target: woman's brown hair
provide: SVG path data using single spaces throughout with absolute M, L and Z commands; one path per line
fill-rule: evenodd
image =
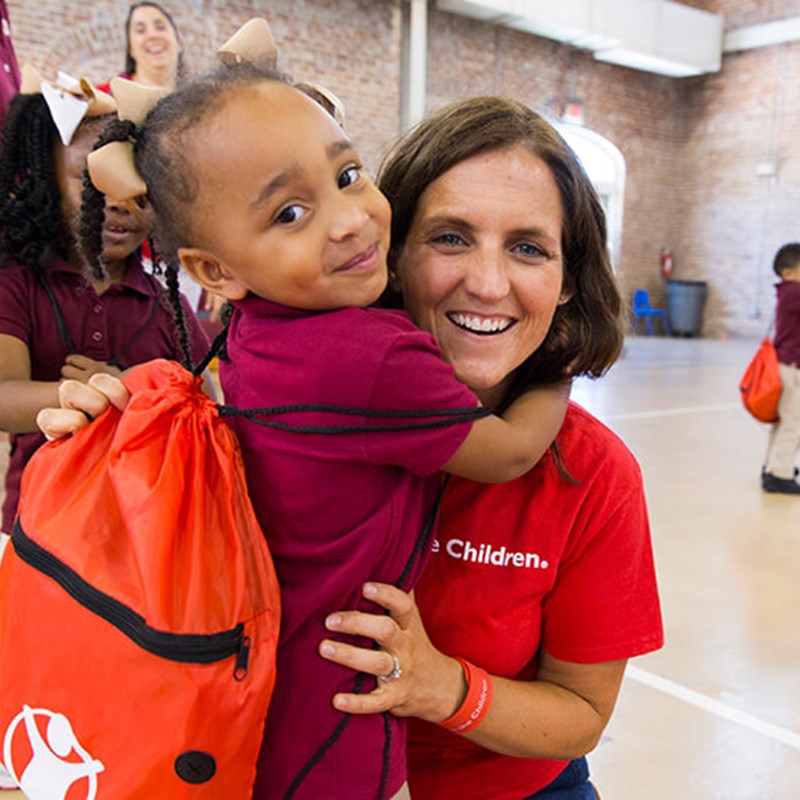
M 563 209 L 562 249 L 564 260 L 564 293 L 571 298 L 558 307 L 545 341 L 516 371 L 506 404 L 531 386 L 580 375 L 598 377 L 613 364 L 621 352 L 623 341 L 622 303 L 607 250 L 605 214 L 598 197 L 575 154 L 548 121 L 522 103 L 509 99 L 487 96 L 460 101 L 435 112 L 398 141 L 383 163 L 378 183 L 392 206 L 392 247 L 389 263 L 394 263 L 405 242 L 421 197 L 431 183 L 461 162 L 482 153 L 522 146 L 548 165 L 557 185 Z M 386 296 L 386 305 L 399 306 L 402 298 Z

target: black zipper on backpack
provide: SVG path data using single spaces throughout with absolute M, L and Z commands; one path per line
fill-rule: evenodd
M 178 634 L 162 631 L 148 626 L 144 618 L 127 606 L 89 584 L 70 567 L 28 537 L 17 518 L 12 531 L 12 541 L 16 554 L 33 568 L 51 578 L 80 604 L 118 629 L 141 648 L 162 658 L 183 663 L 210 664 L 237 655 L 234 667 L 237 680 L 241 680 L 246 673 L 249 656 L 249 639 L 243 635 L 243 624 L 239 623 L 232 629 L 210 634 Z

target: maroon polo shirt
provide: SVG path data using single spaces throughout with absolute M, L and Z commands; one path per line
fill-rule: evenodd
M 62 260 L 57 260 L 46 277 L 64 317 L 67 331 L 77 353 L 99 361 L 115 361 L 125 368 L 159 357 L 181 360 L 181 350 L 164 289 L 157 279 L 143 270 L 132 258 L 122 282 L 111 286 L 99 297 L 87 280 Z M 61 379 L 60 371 L 70 350 L 61 335 L 53 306 L 44 288 L 31 269 L 14 265 L 0 270 L 0 333 L 12 336 L 22 341 L 29 349 L 31 365 L 31 381 L 56 381 Z M 11 453 L 6 479 L 6 496 L 3 507 L 2 531 L 10 532 L 18 501 L 20 477 L 24 466 L 45 438 L 39 433 L 10 435 Z M 183 302 L 194 360 L 199 361 L 208 350 L 208 340 L 188 303 Z
M 374 799 L 385 776 L 387 798 L 397 792 L 405 779 L 405 722 L 389 715 L 351 716 L 336 741 L 312 768 L 310 761 L 346 717 L 330 704 L 335 692 L 354 692 L 356 677 L 352 671 L 327 662 L 317 654 L 318 643 L 327 635 L 323 621 L 330 612 L 346 609 L 376 610 L 361 599 L 364 581 L 398 582 L 411 556 L 440 485 L 439 469 L 449 460 L 468 434 L 469 423 L 399 432 L 301 433 L 260 426 L 246 419 L 228 418 L 241 443 L 250 494 L 273 555 L 281 589 L 283 614 L 277 659 L 277 681 L 267 720 L 254 798 L 281 798 L 306 766 L 311 768 L 294 797 L 298 800 L 338 797 Z M 251 296 L 237 305 L 228 337 L 230 363 L 220 362 L 220 377 L 227 402 L 242 409 L 316 402 L 359 409 L 393 409 L 407 412 L 476 407 L 477 399 L 454 375 L 431 336 L 417 329 L 403 312 L 353 308 L 321 313 L 288 308 Z M 271 416 L 265 420 L 300 425 L 366 425 L 370 419 L 358 414 L 295 413 Z M 422 568 L 421 557 L 401 585 L 410 589 Z M 363 682 L 362 692 L 373 689 L 374 678 Z
M 780 363 L 800 367 L 800 282 L 794 281 L 783 281 L 776 285 L 777 301 L 775 326 L 776 330 L 774 342 L 778 357 Z

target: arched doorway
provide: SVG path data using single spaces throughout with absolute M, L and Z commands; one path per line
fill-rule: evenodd
M 566 141 L 577 155 L 596 190 L 606 213 L 608 229 L 608 245 L 612 263 L 616 266 L 620 257 L 626 166 L 621 151 L 610 141 L 601 135 L 578 124 L 558 123 L 557 128 Z

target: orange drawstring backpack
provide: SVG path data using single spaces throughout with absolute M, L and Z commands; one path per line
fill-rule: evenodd
M 215 403 L 201 392 L 201 380 L 174 363 L 160 359 L 132 370 L 123 381 L 133 395 L 123 414 L 112 408 L 73 437 L 48 443 L 35 454 L 23 475 L 19 513 L 0 569 L 0 761 L 31 800 L 159 799 L 202 798 L 242 800 L 251 796 L 264 721 L 274 682 L 279 619 L 279 589 L 270 554 L 249 500 L 241 455 L 234 435 L 220 417 Z
M 746 410 L 760 422 L 773 423 L 779 420 L 778 408 L 782 390 L 782 382 L 779 370 L 777 353 L 770 337 L 765 337 L 747 367 L 739 382 L 740 396 Z

